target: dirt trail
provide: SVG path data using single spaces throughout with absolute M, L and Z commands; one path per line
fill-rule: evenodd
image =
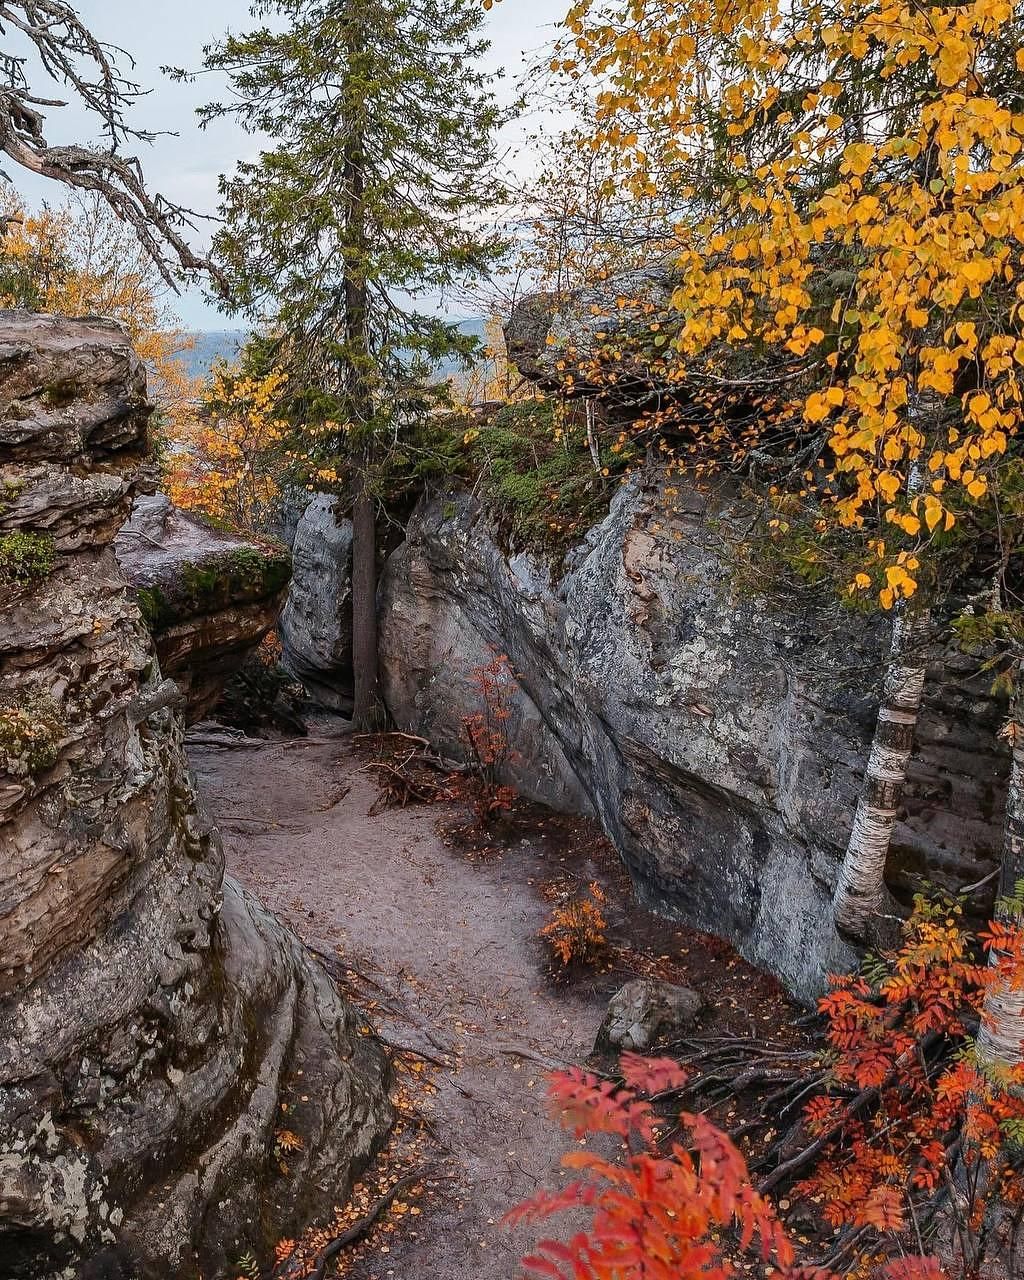
M 368 814 L 378 794 L 374 777 L 331 721 L 314 727 L 315 736 L 231 749 L 193 743 L 189 753 L 212 815 L 224 835 L 229 869 L 311 944 L 329 955 L 339 954 L 367 978 L 357 992 L 376 1001 L 369 1017 L 387 1040 L 420 1050 L 437 1061 L 400 1077 L 409 1085 L 430 1079 L 437 1089 L 426 1101 L 437 1190 L 380 1246 L 368 1247 L 344 1272 L 355 1280 L 514 1280 L 530 1237 L 501 1227 L 502 1215 L 540 1187 L 558 1185 L 567 1140 L 546 1115 L 546 1067 L 586 1061 L 611 993 L 637 972 L 697 986 L 710 1001 L 703 1029 L 749 1037 L 786 1024 L 793 1010 L 776 983 L 739 959 L 727 945 L 660 920 L 636 905 L 620 863 L 592 823 L 542 816 L 507 848 L 479 859 L 447 846 L 437 830 L 447 813 L 432 805 Z M 601 881 L 616 959 L 614 969 L 561 988 L 549 982 L 537 934 L 551 910 L 541 890 L 553 881 L 580 885 Z
M 344 740 L 311 743 L 298 739 L 238 751 L 196 746 L 189 753 L 210 809 L 224 836 L 229 869 L 309 942 L 331 953 L 337 949 L 401 999 L 442 1045 L 453 1044 L 458 1058 L 457 1072 L 435 1071 L 434 1128 L 452 1151 L 447 1166 L 457 1179 L 440 1212 L 424 1216 L 418 1237 L 406 1228 L 396 1234 L 390 1254 L 362 1261 L 356 1274 L 368 1278 L 429 1276 L 444 1280 L 508 1280 L 518 1274 L 524 1241 L 499 1226 L 503 1213 L 543 1184 L 554 1185 L 565 1144 L 545 1113 L 544 1066 L 521 1052 L 556 1062 L 580 1062 L 589 1054 L 604 1008 L 601 994 L 553 988 L 542 975 L 536 934 L 548 910 L 536 887 L 545 874 L 543 850 L 520 843 L 492 861 L 472 862 L 444 844 L 436 831 L 438 808 L 420 807 L 367 816 L 378 790 Z M 378 1012 L 372 1016 L 387 1036 L 443 1056 L 416 1028 Z

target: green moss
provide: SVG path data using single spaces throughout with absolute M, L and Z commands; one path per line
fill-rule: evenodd
M 288 585 L 291 574 L 291 562 L 286 550 L 275 548 L 240 547 L 195 564 L 184 564 L 172 580 L 137 590 L 137 598 L 144 622 L 151 632 L 159 632 L 188 617 L 207 615 L 226 608 L 273 598 Z
M 503 406 L 488 425 L 480 429 L 471 446 L 474 469 L 479 474 L 481 495 L 508 531 L 509 539 L 552 554 L 562 553 L 579 541 L 588 528 L 604 515 L 618 475 L 625 470 L 632 458 L 628 449 L 601 454 L 601 472 L 595 468 L 583 428 L 561 424 L 561 435 L 556 429 L 555 407 L 551 401 L 529 401 Z
M 83 390 L 79 382 L 73 378 L 67 378 L 48 385 L 44 388 L 43 395 L 44 402 L 51 407 L 63 407 L 80 398 L 83 394 Z
M 0 771 L 22 777 L 43 772 L 55 765 L 60 756 L 60 744 L 66 732 L 66 725 L 55 702 L 47 696 L 37 696 L 18 703 L 0 700 Z
M 23 480 L 2 480 L 0 484 L 0 516 L 4 515 L 14 502 L 24 491 L 27 483 Z
M 150 631 L 158 630 L 166 605 L 163 595 L 159 587 L 140 588 L 137 593 L 137 599 L 144 623 Z
M 0 587 L 25 587 L 40 582 L 52 572 L 56 559 L 56 551 L 52 537 L 28 532 L 14 531 L 0 537 Z

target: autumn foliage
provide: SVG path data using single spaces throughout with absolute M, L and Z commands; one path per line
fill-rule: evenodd
M 485 827 L 495 815 L 511 807 L 516 791 L 503 780 L 506 769 L 514 762 L 515 754 L 508 737 L 507 724 L 511 716 L 510 702 L 517 685 L 508 655 L 496 652 L 488 663 L 479 665 L 470 672 L 470 680 L 478 698 L 478 709 L 462 718 L 463 732 L 477 777 L 477 795 L 474 803 L 475 817 L 479 826 Z
M 845 574 L 846 589 L 891 607 L 918 590 L 934 546 L 978 504 L 993 498 L 1024 411 L 1024 269 L 1024 56 L 1020 6 L 1001 0 L 907 6 L 883 0 L 763 0 L 679 4 L 674 0 L 577 0 L 553 64 L 559 75 L 593 84 L 597 119 L 589 145 L 611 157 L 617 187 L 624 202 L 659 196 L 673 224 L 674 291 L 665 312 L 642 324 L 641 356 L 661 384 L 687 388 L 696 467 L 739 466 L 763 449 L 780 459 L 778 490 L 813 507 L 820 531 L 863 533 L 864 556 Z M 750 396 L 740 408 L 729 391 L 742 383 Z
M 797 1278 L 812 1274 L 797 1264 L 794 1247 L 771 1202 L 753 1187 L 745 1160 L 729 1138 L 704 1116 L 683 1111 L 671 1138 L 649 1099 L 684 1087 L 687 1077 L 674 1061 L 624 1055 L 620 1063 L 622 1086 L 575 1069 L 551 1077 L 552 1104 L 562 1124 L 578 1138 L 607 1135 L 621 1143 L 619 1156 L 609 1158 L 588 1150 L 573 1150 L 561 1162 L 575 1177 L 557 1192 L 541 1192 L 508 1215 L 512 1224 L 545 1220 L 560 1213 L 584 1210 L 589 1225 L 566 1242 L 546 1238 L 523 1263 L 530 1274 L 554 1280 L 722 1280 L 760 1263 L 766 1274 Z M 930 1280 L 940 1274 L 932 1262 L 904 1259 L 892 1273 L 904 1280 Z M 827 1271 L 813 1273 L 825 1280 Z
M 649 1100 L 664 1101 L 687 1083 L 687 1075 L 675 1062 L 623 1056 L 620 1084 L 575 1070 L 553 1077 L 552 1094 L 560 1121 L 578 1137 L 605 1133 L 624 1141 L 617 1157 L 574 1150 L 563 1162 L 576 1179 L 558 1192 L 543 1192 L 510 1215 L 521 1223 L 580 1208 L 589 1214 L 589 1225 L 567 1242 L 546 1239 L 525 1264 L 532 1274 L 558 1280 L 649 1280 L 728 1276 L 755 1263 L 782 1277 L 811 1274 L 765 1193 L 783 1184 L 844 1240 L 868 1242 L 867 1253 L 891 1275 L 905 1279 L 942 1275 L 937 1263 L 917 1256 L 941 1247 L 948 1275 L 977 1276 L 986 1264 L 1004 1265 L 1024 1215 L 1024 1178 L 1019 1167 L 1024 1136 L 1024 1068 L 1000 1069 L 981 1059 L 974 1042 L 987 988 L 996 981 L 1024 986 L 1024 930 L 1003 922 L 986 927 L 977 946 L 954 903 L 919 899 L 900 947 L 855 975 L 835 978 L 821 1004 L 828 1049 L 807 1078 L 810 1095 L 796 1141 L 787 1140 L 775 1171 L 755 1190 L 741 1152 L 704 1116 L 683 1111 L 674 1125 Z
M 563 969 L 594 964 L 606 949 L 608 924 L 603 909 L 606 897 L 599 884 L 595 882 L 589 886 L 586 894 L 580 894 L 555 907 L 548 922 L 540 929 L 540 936 L 549 948 L 553 960 Z
M 265 529 L 279 491 L 279 483 L 288 463 L 284 452 L 289 427 L 277 410 L 286 379 L 278 371 L 256 376 L 239 367 L 222 364 L 217 367 L 189 426 L 177 433 L 165 469 L 165 486 L 175 504 L 184 509 L 202 512 L 251 532 Z
M 1024 1208 L 1024 1179 L 1019 1168 L 1020 1144 L 1024 1137 L 1024 1067 L 1006 1068 L 986 1062 L 973 1045 L 987 989 L 996 981 L 1018 989 L 1024 984 L 1024 933 L 1018 925 L 994 921 L 980 935 L 982 949 L 995 959 L 986 964 L 963 925 L 957 904 L 919 899 L 900 949 L 875 973 L 832 978 L 830 993 L 821 1001 L 831 1053 L 829 1091 L 807 1104 L 805 1119 L 810 1134 L 822 1143 L 820 1164 L 795 1190 L 820 1204 L 826 1220 L 835 1227 L 867 1227 L 896 1235 L 927 1219 L 934 1195 L 957 1184 L 958 1194 L 949 1201 L 957 1219 L 958 1248 L 969 1272 L 998 1244 L 999 1214 Z
M 29 210 L 10 190 L 0 197 L 0 217 L 4 221 L 0 244 L 0 303 L 6 307 L 21 307 L 64 316 L 103 315 L 123 322 L 140 358 L 147 364 L 162 427 L 171 434 L 189 421 L 201 388 L 178 358 L 193 346 L 193 338 L 183 330 L 166 302 L 167 289 L 155 263 L 129 227 L 98 197 L 72 199 L 66 205 Z

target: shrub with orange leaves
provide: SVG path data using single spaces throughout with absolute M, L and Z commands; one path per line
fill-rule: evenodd
M 542 1191 L 507 1215 L 513 1225 L 543 1220 L 567 1211 L 584 1211 L 589 1224 L 566 1242 L 546 1238 L 523 1263 L 530 1274 L 552 1280 L 723 1280 L 760 1263 L 765 1274 L 791 1280 L 833 1280 L 827 1271 L 797 1265 L 795 1250 L 770 1200 L 754 1188 L 743 1156 L 724 1133 L 702 1115 L 682 1111 L 670 1141 L 649 1099 L 683 1087 L 688 1077 L 673 1061 L 625 1054 L 620 1063 L 623 1086 L 574 1069 L 550 1077 L 552 1102 L 563 1126 L 579 1137 L 602 1134 L 619 1139 L 618 1155 L 609 1158 L 576 1149 L 562 1159 L 563 1166 L 577 1176 L 559 1191 Z M 940 1280 L 941 1271 L 933 1259 L 905 1257 L 885 1269 L 892 1280 Z
M 831 979 L 831 990 L 820 1002 L 831 1050 L 828 1090 L 805 1107 L 805 1123 L 821 1152 L 817 1167 L 795 1190 L 820 1204 L 825 1219 L 836 1228 L 868 1227 L 893 1238 L 934 1218 L 937 1192 L 956 1219 L 957 1248 L 965 1274 L 972 1274 L 997 1244 L 997 1220 L 1004 1209 L 1024 1204 L 1024 1181 L 1018 1164 L 1024 1132 L 1024 1067 L 996 1070 L 978 1053 L 973 1038 L 990 984 L 1024 974 L 1024 934 L 1017 924 L 991 923 L 980 935 L 981 950 L 997 953 L 997 962 L 985 965 L 976 941 L 964 927 L 959 903 L 919 897 L 900 946 L 859 974 Z
M 607 922 L 602 908 L 607 898 L 596 881 L 590 885 L 587 896 L 579 896 L 555 908 L 548 923 L 540 931 L 540 937 L 547 943 L 553 958 L 564 969 L 595 964 L 604 952 L 607 942 Z

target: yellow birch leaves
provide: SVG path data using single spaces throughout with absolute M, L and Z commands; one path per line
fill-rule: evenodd
M 950 533 L 964 509 L 989 498 L 1024 411 L 1024 15 L 1007 0 L 971 0 L 914 6 L 893 0 L 636 0 L 625 8 L 603 7 L 603 0 L 580 0 L 567 18 L 575 59 L 600 79 L 597 146 L 619 151 L 617 173 L 625 193 L 641 188 L 652 172 L 678 172 L 680 186 L 697 194 L 677 222 L 679 281 L 674 293 L 676 381 L 728 348 L 774 352 L 778 390 L 762 426 L 767 438 L 787 423 L 807 441 L 818 439 L 825 462 L 809 480 L 826 521 L 875 532 L 886 558 L 850 575 L 851 591 L 875 590 L 884 608 L 914 593 L 926 544 Z

